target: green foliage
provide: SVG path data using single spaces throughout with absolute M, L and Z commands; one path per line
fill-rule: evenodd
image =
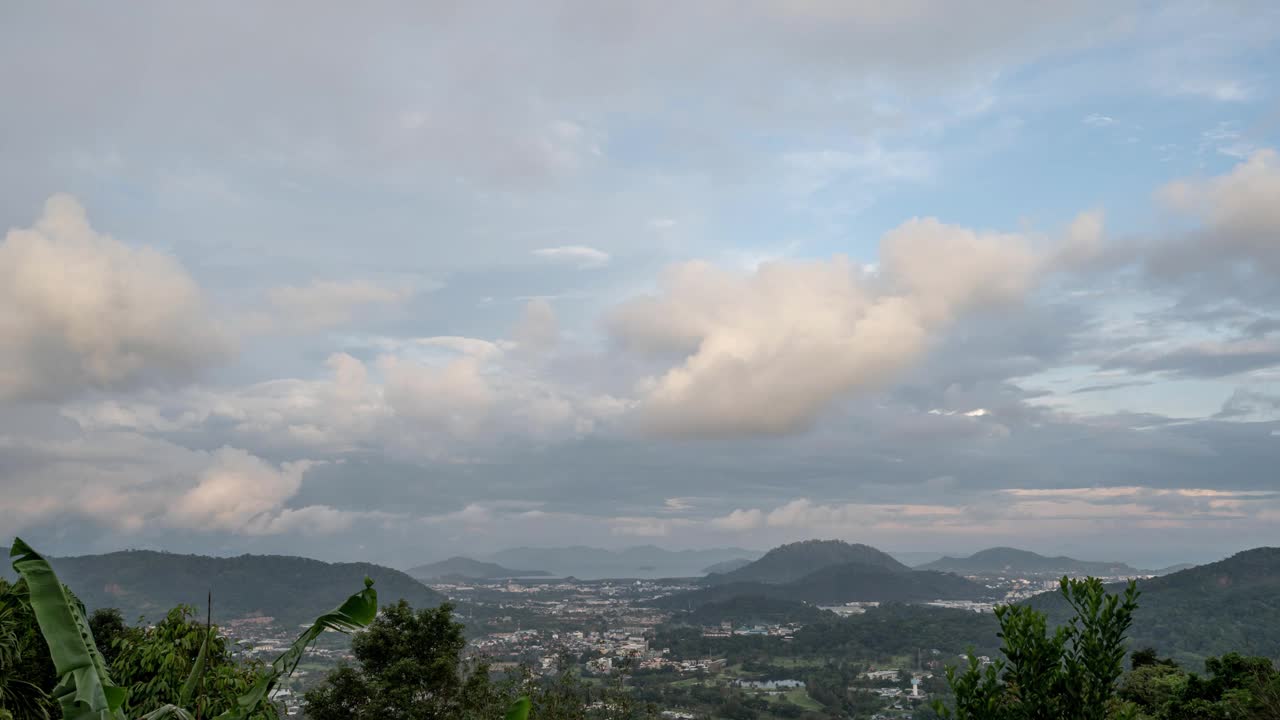
M 171 611 L 165 619 L 155 626 L 118 633 L 112 648 L 117 656 L 109 668 L 112 677 L 130 692 L 124 707 L 130 717 L 155 711 L 166 705 L 180 702 L 184 683 L 198 678 L 199 691 L 189 703 L 180 703 L 198 717 L 213 717 L 234 707 L 238 698 L 248 692 L 257 681 L 260 669 L 257 665 L 240 663 L 233 655 L 234 648 L 216 627 L 207 628 L 203 622 L 195 620 L 193 608 L 181 606 Z M 267 707 L 250 714 L 252 718 L 274 718 L 276 714 Z M 205 653 L 203 672 L 194 672 L 202 649 Z
M 117 608 L 104 608 L 93 611 L 88 618 L 90 629 L 98 649 L 109 667 L 119 653 L 119 645 L 130 635 L 131 630 L 125 622 L 122 614 Z
M 127 690 L 112 683 L 102 656 L 97 649 L 83 606 L 58 579 L 48 561 L 19 539 L 15 539 L 11 552 L 12 564 L 27 589 L 27 600 L 35 617 L 59 679 L 50 695 L 61 709 L 64 720 L 127 720 L 125 708 Z M 372 580 L 366 578 L 364 590 L 350 597 L 338 608 L 321 616 L 279 657 L 253 679 L 252 686 L 214 720 L 249 720 L 267 703 L 267 696 L 281 678 L 293 672 L 307 647 L 325 630 L 351 631 L 368 625 L 376 615 L 377 599 Z M 216 633 L 211 628 L 201 633 L 200 645 L 190 671 L 174 698 L 184 704 L 192 701 L 198 687 L 204 684 L 210 645 Z M 165 704 L 146 714 L 141 720 L 161 720 L 165 718 L 194 719 L 195 715 L 179 705 Z
M 897 572 L 909 571 L 908 567 L 878 549 L 863 544 L 852 544 L 836 540 L 810 540 L 782 545 L 773 549 L 757 560 L 732 571 L 707 577 L 705 582 L 717 584 L 742 582 L 787 583 L 828 567 L 852 563 Z
M 121 707 L 125 699 L 125 691 L 111 683 L 103 658 L 97 651 L 82 607 L 60 582 L 46 560 L 19 539 L 15 539 L 11 551 L 12 565 L 27 584 L 30 604 L 48 647 L 59 681 L 50 694 L 61 710 L 65 720 L 115 720 L 124 718 Z
M 1134 645 L 1140 647 L 1157 646 L 1179 663 L 1190 668 L 1199 668 L 1206 658 L 1234 652 L 1280 659 L 1280 556 L 1280 548 L 1263 547 L 1242 552 L 1223 560 L 1160 577 L 1141 580 L 1137 584 L 1142 593 L 1142 606 L 1134 615 L 1134 624 L 1129 634 Z M 1051 621 L 1065 622 L 1073 610 L 1058 594 L 1046 594 L 1032 600 L 1029 604 L 1048 613 Z
M 1098 579 L 1073 580 L 1064 577 L 1061 582 L 1062 595 L 1075 614 L 1068 622 L 1049 635 L 1046 615 L 1026 606 L 1003 606 L 996 610 L 1004 659 L 983 668 L 971 653 L 968 666 L 962 673 L 948 667 L 947 678 L 955 697 L 953 709 L 938 703 L 935 709 L 941 715 L 962 720 L 1096 720 L 1126 716 L 1114 700 L 1117 681 L 1123 673 L 1126 633 L 1131 625 L 1139 593 L 1132 582 L 1122 595 L 1110 594 Z
M 667 609 L 691 611 L 711 603 L 720 603 L 742 597 L 762 597 L 821 604 L 839 604 L 851 601 L 908 602 L 944 599 L 981 599 L 990 596 L 990 590 L 984 586 L 955 575 L 933 571 L 897 570 L 877 565 L 856 562 L 824 567 L 793 580 L 776 583 L 761 581 L 719 581 L 714 585 L 658 598 L 653 605 Z M 752 568 L 747 567 L 719 578 L 727 578 Z
M 1136 717 L 1152 720 L 1274 720 L 1280 717 L 1280 674 L 1269 659 L 1231 654 L 1206 660 L 1207 678 L 1187 672 L 1168 659 L 1144 661 L 1127 674 L 1120 684 L 1118 695 L 1137 713 Z
M 678 621 L 700 626 L 717 625 L 726 621 L 739 625 L 786 623 L 808 624 L 833 620 L 834 615 L 815 606 L 784 598 L 746 595 L 704 605 L 689 613 L 680 617 Z
M 56 676 L 37 623 L 28 601 L 25 581 L 13 585 L 0 579 L 0 709 L 9 716 L 6 720 L 47 720 L 53 707 L 47 692 L 56 683 Z
M 385 607 L 368 629 L 353 638 L 352 649 L 357 665 L 344 665 L 329 674 L 321 686 L 308 692 L 305 697 L 306 714 L 313 720 L 368 720 L 387 718 L 423 719 L 493 716 L 500 714 L 499 707 L 506 704 L 489 681 L 487 667 L 482 664 L 468 666 L 461 657 L 466 643 L 462 625 L 454 621 L 450 604 L 414 611 L 407 601 L 402 601 Z
M 332 608 L 333 598 L 345 597 L 367 577 L 372 577 L 383 596 L 407 599 L 416 606 L 436 606 L 446 599 L 403 572 L 369 563 L 328 563 L 306 558 L 268 555 L 248 555 L 226 558 L 138 550 L 86 556 L 53 558 L 49 561 L 61 580 L 74 589 L 88 609 L 117 607 L 129 621 L 141 616 L 154 623 L 164 619 L 172 608 L 184 605 L 203 607 L 208 591 L 216 598 L 219 615 L 224 618 L 271 616 L 279 625 L 292 626 L 308 622 Z

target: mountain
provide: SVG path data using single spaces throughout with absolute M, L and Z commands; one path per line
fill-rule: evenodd
M 1136 581 L 1141 594 L 1130 637 L 1130 648 L 1152 647 L 1186 664 L 1197 666 L 1206 657 L 1234 651 L 1280 659 L 1280 547 L 1261 547 L 1239 553 L 1227 559 L 1161 576 Z M 1031 599 L 1029 603 L 1050 613 L 1050 619 L 1061 622 L 1071 613 L 1059 593 L 1047 593 Z M 1120 591 L 1125 584 L 1111 586 L 1111 591 Z
M 887 551 L 893 558 L 905 564 L 910 567 L 916 568 L 926 563 L 932 562 L 943 557 L 945 553 L 929 551 Z
M 750 564 L 752 560 L 744 558 L 737 558 L 713 564 L 703 569 L 704 574 L 727 573 Z
M 1105 562 L 1083 561 L 1063 556 L 1048 557 L 1029 551 L 1006 547 L 998 547 L 980 551 L 966 558 L 946 557 L 920 566 L 916 569 L 950 572 L 965 575 L 1088 575 L 1106 577 L 1137 577 L 1149 573 L 1119 562 Z
M 975 600 L 988 598 L 992 593 L 984 586 L 954 574 L 932 571 L 904 570 L 898 571 L 882 567 L 857 563 L 848 563 L 824 568 L 786 586 L 798 598 L 817 604 L 841 604 L 852 601 L 907 602 L 938 600 Z
M 863 544 L 852 544 L 836 540 L 809 540 L 783 545 L 772 549 L 759 559 L 735 570 L 708 576 L 705 581 L 714 584 L 748 582 L 756 582 L 776 584 L 794 581 L 827 567 L 852 563 L 878 567 L 892 571 L 908 571 L 909 568 L 878 549 Z
M 513 570 L 494 563 L 484 562 L 458 556 L 446 560 L 415 567 L 407 571 L 410 576 L 422 580 L 432 580 L 450 578 L 473 579 L 498 579 L 518 577 L 541 577 L 550 576 L 549 572 L 537 570 Z
M 244 555 L 224 558 L 133 550 L 100 555 L 48 558 L 60 580 L 73 590 L 89 610 L 108 607 L 119 608 L 128 622 L 142 616 L 154 622 L 179 603 L 204 608 L 207 592 L 212 591 L 214 619 L 219 622 L 248 617 L 273 617 L 277 622 L 291 625 L 307 622 L 339 605 L 347 597 L 363 588 L 364 577 L 373 578 L 381 605 L 405 598 L 415 607 L 434 607 L 446 599 L 401 571 L 368 563 L 328 563 L 300 557 L 265 555 Z
M 825 567 L 796 580 L 785 583 L 771 583 L 755 581 L 741 581 L 713 584 L 706 587 L 661 597 L 654 601 L 655 606 L 665 609 L 695 611 L 710 604 L 723 603 L 743 598 L 766 598 L 799 601 L 817 605 L 836 605 L 856 601 L 897 602 L 921 602 L 944 599 L 951 600 L 973 600 L 988 599 L 991 594 L 988 588 L 958 576 L 933 571 L 894 570 L 879 566 L 860 563 L 846 563 Z
M 1168 567 L 1152 570 L 1151 574 L 1155 576 L 1163 576 L 1197 567 L 1197 565 L 1193 563 L 1180 563 Z
M 728 560 L 759 557 L 760 552 L 738 548 L 722 548 L 672 551 L 649 545 L 617 550 L 609 550 L 580 546 L 556 548 L 540 548 L 524 547 L 505 550 L 493 554 L 483 559 L 508 567 L 540 568 L 558 576 L 573 576 L 586 579 L 621 578 L 693 577 L 703 575 L 703 569 L 710 565 Z

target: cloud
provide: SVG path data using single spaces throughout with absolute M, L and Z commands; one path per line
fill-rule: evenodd
M 828 534 L 846 535 L 856 531 L 893 530 L 911 526 L 928 527 L 935 531 L 945 530 L 966 514 L 962 507 L 932 504 L 890 503 L 859 503 L 827 504 L 815 503 L 806 498 L 799 498 L 780 505 L 771 510 L 738 508 L 723 516 L 712 518 L 709 525 L 718 529 L 737 532 L 770 528 L 792 532 L 801 531 L 809 536 Z
M 81 205 L 69 195 L 55 195 L 46 202 L 43 213 L 32 228 L 10 230 L 0 246 L 0 399 L 62 399 L 87 388 L 119 388 L 158 380 L 181 381 L 192 378 L 200 369 L 228 358 L 234 347 L 205 310 L 201 289 L 174 258 L 147 247 L 131 247 L 92 229 Z
M 527 302 L 513 336 L 520 347 L 539 352 L 553 349 L 559 341 L 560 330 L 555 311 L 547 299 L 537 298 Z
M 316 331 L 348 324 L 360 308 L 376 305 L 393 305 L 403 303 L 411 296 L 407 290 L 383 287 L 364 280 L 342 282 L 314 280 L 306 286 L 283 286 L 270 289 L 267 295 L 268 301 L 275 313 L 267 329 L 275 331 Z
M 573 264 L 582 269 L 600 267 L 608 264 L 611 258 L 608 253 L 592 247 L 577 245 L 535 249 L 533 255 L 551 260 Z
M 807 426 L 835 400 L 853 391 L 881 386 L 926 352 L 931 340 L 958 315 L 985 305 L 1016 301 L 1025 293 L 1039 262 L 1023 236 L 980 233 L 927 219 L 915 219 L 889 232 L 882 240 L 880 269 L 875 275 L 841 255 L 825 261 L 778 261 L 765 263 L 746 276 L 698 262 L 682 264 L 666 273 L 661 294 L 629 300 L 611 314 L 609 330 L 626 347 L 642 351 L 688 353 L 684 362 L 645 383 L 640 410 L 645 426 L 655 433 L 673 435 L 785 434 Z
M 1147 348 L 1126 351 L 1112 356 L 1101 365 L 1105 368 L 1122 368 L 1139 372 L 1161 372 L 1190 377 L 1219 377 L 1248 372 L 1280 365 L 1280 340 L 1260 339 L 1244 339 L 1227 341 L 1210 341 L 1173 347 Z
M 760 527 L 764 521 L 764 513 L 758 509 L 736 509 L 724 516 L 711 519 L 711 524 L 715 527 L 727 530 L 747 530 Z
M 237 531 L 261 531 L 269 525 L 272 511 L 277 510 L 301 488 L 303 475 L 312 464 L 309 460 L 293 462 L 278 468 L 244 451 L 232 448 L 224 448 L 213 453 L 212 464 L 201 473 L 195 486 L 178 498 L 171 511 L 171 521 L 181 527 L 210 530 Z
M 1179 241 L 1154 248 L 1151 263 L 1158 272 L 1169 274 L 1189 274 L 1214 269 L 1224 272 L 1230 271 L 1232 263 L 1246 263 L 1246 270 L 1265 274 L 1264 279 L 1272 284 L 1280 273 L 1280 204 L 1274 200 L 1280 196 L 1280 159 L 1273 149 L 1257 151 L 1226 174 L 1211 178 L 1175 181 L 1161 188 L 1157 196 L 1167 207 L 1198 219 L 1205 224 L 1202 229 Z
M 1111 117 L 1095 113 L 1093 113 L 1086 116 L 1083 120 L 1084 124 L 1094 127 L 1104 127 L 1109 126 L 1115 123 L 1115 120 Z
M 385 356 L 379 360 L 380 369 L 386 379 L 385 394 L 388 403 L 398 416 L 428 429 L 445 432 L 457 436 L 469 436 L 478 429 L 496 402 L 495 394 L 481 372 L 480 361 L 472 357 L 457 358 L 440 368 L 405 360 L 392 356 Z
M 7 488 L 0 500 L 0 522 L 15 532 L 50 519 L 65 527 L 68 518 L 86 519 L 98 527 L 127 535 L 152 534 L 166 528 L 186 532 L 262 535 L 300 532 L 311 535 L 338 532 L 369 513 L 321 506 L 285 507 L 301 488 L 305 472 L 316 465 L 310 461 L 293 461 L 277 466 L 240 448 L 226 447 L 210 452 L 193 450 L 131 432 L 87 430 L 75 434 L 30 432 L 0 435 L 0 447 L 8 460 L 0 462 L 0 482 Z
M 1255 421 L 1280 420 L 1280 394 L 1275 394 L 1244 388 L 1238 388 L 1233 393 L 1223 404 L 1222 409 L 1214 416 L 1223 419 L 1230 419 L 1244 421 Z

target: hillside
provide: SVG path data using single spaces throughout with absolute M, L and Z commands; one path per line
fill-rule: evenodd
M 1280 659 L 1280 548 L 1263 547 L 1239 553 L 1227 559 L 1163 576 L 1137 581 L 1142 592 L 1131 635 L 1131 648 L 1152 647 L 1196 669 L 1205 657 L 1232 651 Z M 1057 593 L 1045 593 L 1028 602 L 1049 612 L 1052 620 L 1062 621 L 1068 615 L 1065 603 Z M 1113 587 L 1116 591 L 1124 586 L 1119 584 Z
M 704 574 L 728 573 L 750 564 L 752 560 L 744 558 L 737 558 L 713 564 L 703 569 Z
M 550 576 L 549 572 L 538 570 L 517 570 L 507 568 L 495 563 L 483 562 L 460 556 L 456 556 L 446 560 L 415 567 L 407 571 L 410 576 L 420 580 L 435 580 L 452 578 L 469 579 L 500 579 L 518 577 L 543 577 Z
M 368 563 L 331 563 L 291 556 L 249 555 L 225 558 L 146 551 L 125 551 L 101 555 L 49 558 L 61 581 L 70 587 L 90 610 L 105 607 L 118 607 L 129 622 L 141 616 L 153 621 L 180 603 L 204 608 L 207 591 L 212 591 L 215 622 L 247 617 L 269 616 L 282 624 L 303 623 L 337 606 L 351 594 L 361 589 L 366 575 L 374 580 L 380 603 L 387 604 L 404 598 L 416 607 L 437 606 L 446 599 L 403 572 Z
M 875 548 L 860 544 L 852 544 L 836 540 L 811 540 L 783 545 L 772 549 L 759 559 L 738 569 L 708 576 L 706 582 L 716 584 L 751 582 L 778 584 L 796 581 L 824 568 L 852 563 L 882 568 L 891 571 L 909 571 L 908 567 Z
M 658 607 L 674 610 L 695 611 L 709 604 L 727 602 L 738 598 L 760 597 L 798 601 L 813 604 L 833 605 L 856 601 L 899 602 L 921 602 L 942 599 L 986 599 L 990 594 L 986 587 L 954 575 L 936 572 L 904 570 L 898 571 L 856 562 L 826 567 L 789 583 L 772 583 L 745 581 L 713 584 L 709 586 L 660 598 L 655 603 Z
M 916 567 L 921 570 L 934 570 L 965 575 L 1020 575 L 1024 576 L 1041 575 L 1086 575 L 1107 577 L 1148 575 L 1148 573 L 1119 562 L 1082 561 L 1063 556 L 1049 557 L 1029 551 L 1006 547 L 997 547 L 981 551 L 965 558 L 947 557 Z
M 736 626 L 763 624 L 799 623 L 804 624 L 826 621 L 834 618 L 833 614 L 815 606 L 789 599 L 756 595 L 745 595 L 705 604 L 688 613 L 681 614 L 672 621 L 704 626 L 716 626 L 728 621 Z
M 484 559 L 508 567 L 538 568 L 559 576 L 572 576 L 585 579 L 622 578 L 693 577 L 703 575 L 703 569 L 715 563 L 741 558 L 757 558 L 760 552 L 735 547 L 674 551 L 649 545 L 616 550 L 610 550 L 581 546 L 554 548 L 523 547 L 499 551 Z
M 798 598 L 817 604 L 841 604 L 852 601 L 909 602 L 936 600 L 968 600 L 987 599 L 991 594 L 987 587 L 953 574 L 933 571 L 898 571 L 855 563 L 824 568 L 786 586 Z
M 1198 566 L 1193 563 L 1182 563 L 1158 569 L 1152 570 L 1150 574 L 1157 576 L 1163 576 L 1190 569 Z

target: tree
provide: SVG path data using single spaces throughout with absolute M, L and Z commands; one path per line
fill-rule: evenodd
M 127 626 L 120 611 L 115 608 L 102 608 L 94 611 L 88 618 L 89 626 L 98 649 L 109 667 L 118 655 L 119 647 L 130 636 L 132 629 Z
M 1074 580 L 1064 577 L 1059 589 L 1075 613 L 1067 624 L 1048 634 L 1046 615 L 1027 606 L 1003 606 L 996 609 L 1004 659 L 983 667 L 970 652 L 968 667 L 962 673 L 948 667 L 947 680 L 955 696 L 954 709 L 936 704 L 937 713 L 960 720 L 1103 720 L 1117 712 L 1116 683 L 1123 673 L 1126 633 L 1131 625 L 1139 594 L 1133 581 L 1122 595 L 1110 594 L 1098 579 Z
M 194 616 L 194 610 L 188 606 L 180 606 L 170 611 L 164 620 L 153 627 L 132 629 L 122 627 L 117 630 L 113 619 L 94 613 L 90 621 L 91 628 L 95 618 L 106 631 L 115 633 L 110 649 L 115 655 L 109 666 L 110 675 L 117 684 L 130 690 L 124 708 L 129 715 L 143 715 L 175 701 L 204 648 L 204 666 L 198 689 L 187 708 L 198 717 L 210 718 L 235 706 L 237 699 L 249 691 L 257 681 L 262 663 L 241 663 L 232 653 L 234 646 L 215 626 L 208 627 Z M 255 720 L 274 720 L 278 715 L 269 705 L 250 715 Z M 100 648 L 105 644 L 95 628 L 93 635 Z
M 1140 664 L 1123 679 L 1118 695 L 1140 713 L 1139 717 L 1157 720 L 1277 720 L 1280 716 L 1280 673 L 1269 659 L 1230 653 L 1220 657 L 1211 657 L 1204 663 L 1209 676 L 1203 677 L 1186 671 L 1167 660 Z
M 462 657 L 465 641 L 462 624 L 454 621 L 450 604 L 415 611 L 405 600 L 385 607 L 368 629 L 352 638 L 352 650 L 357 665 L 343 665 L 328 675 L 322 685 L 305 694 L 306 715 L 313 720 L 433 720 L 500 715 L 507 701 L 489 680 L 487 666 L 481 663 L 467 664 Z
M 55 685 L 56 675 L 28 601 L 25 583 L 11 584 L 0 578 L 0 708 L 9 714 L 8 720 L 47 720 L 54 705 L 46 693 Z
M 13 568 L 20 576 L 26 599 L 48 649 L 48 655 L 58 677 L 50 696 L 60 709 L 64 720 L 129 720 L 123 707 L 128 691 L 112 682 L 102 655 L 98 652 L 83 606 L 59 580 L 48 561 L 19 538 L 15 538 L 10 553 Z M 219 715 L 216 720 L 249 720 L 267 701 L 268 695 L 280 680 L 294 671 L 306 650 L 324 630 L 350 631 L 366 626 L 376 614 L 377 598 L 370 579 L 366 578 L 364 590 L 348 598 L 341 606 L 319 617 L 269 666 L 264 666 L 249 691 L 237 698 L 234 705 Z M 212 632 L 206 632 L 191 671 L 171 702 L 146 715 L 142 720 L 195 720 L 196 716 L 184 707 L 198 697 Z M 520 713 L 527 710 L 527 702 L 512 708 L 509 720 L 522 720 Z

